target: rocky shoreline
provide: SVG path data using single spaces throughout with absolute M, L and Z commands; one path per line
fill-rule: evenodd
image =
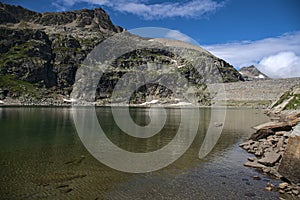
M 297 125 L 300 120 L 300 111 L 292 111 L 288 112 L 284 112 L 276 116 L 272 115 L 273 121 L 256 127 L 257 131 L 253 133 L 249 140 L 239 145 L 242 148 L 256 157 L 249 157 L 244 166 L 251 167 L 257 169 L 261 172 L 274 178 L 282 180 L 283 182 L 276 186 L 270 183 L 266 185 L 265 189 L 269 191 L 275 191 L 279 192 L 280 199 L 296 199 L 300 198 L 300 131 L 300 125 Z
M 57 95 L 56 96 L 41 98 L 43 99 L 21 98 L 12 98 L 8 97 L 0 100 L 0 106 L 10 107 L 11 106 L 16 106 L 20 107 L 24 106 L 51 107 L 71 107 L 73 103 L 77 102 L 72 100 L 69 96 Z M 161 107 L 199 107 L 210 108 L 212 105 L 198 104 L 194 104 L 187 102 L 183 100 L 168 98 L 160 98 L 162 99 L 151 100 L 153 101 L 145 102 L 140 104 L 136 103 L 111 103 L 106 100 L 98 100 L 92 103 L 76 103 L 81 106 L 90 105 L 95 105 L 96 107 L 115 106 L 146 107 L 154 106 Z M 260 102 L 246 102 L 242 103 L 241 101 L 237 102 L 232 102 L 223 100 L 218 103 L 218 106 L 214 105 L 214 107 L 220 107 L 225 108 L 223 107 L 234 108 L 247 108 L 266 109 L 268 104 L 263 104 Z

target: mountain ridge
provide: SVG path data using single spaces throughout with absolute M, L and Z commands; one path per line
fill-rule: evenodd
M 44 13 L 39 13 L 25 9 L 19 6 L 13 6 L 0 3 L 0 95 L 0 99 L 10 98 L 21 99 L 20 102 L 40 102 L 41 99 L 54 101 L 61 100 L 71 94 L 75 80 L 75 75 L 81 64 L 89 53 L 100 43 L 116 34 L 122 33 L 126 30 L 118 26 L 113 25 L 110 18 L 104 10 L 100 8 L 92 10 L 85 9 L 76 11 Z M 158 61 L 160 64 L 165 63 L 171 67 L 175 67 L 174 74 L 183 71 L 182 75 L 191 83 L 198 87 L 202 85 L 204 80 L 201 76 L 195 74 L 195 70 L 190 67 L 189 63 L 193 60 L 193 56 L 188 56 L 188 60 L 182 61 L 178 56 L 153 49 L 152 50 L 146 49 L 132 52 L 116 60 L 117 65 L 111 64 L 114 69 L 113 74 L 120 74 L 116 77 L 105 77 L 104 86 L 105 90 L 103 94 L 98 94 L 97 97 L 111 97 L 105 93 L 111 92 L 113 86 L 122 76 L 124 69 L 128 69 L 132 70 L 140 65 L 145 67 L 149 67 L 150 59 Z M 204 73 L 208 66 L 213 66 L 221 75 L 224 82 L 231 82 L 243 80 L 242 76 L 228 63 L 221 59 L 216 57 L 207 51 L 199 47 L 197 50 L 182 44 L 184 42 L 172 42 L 167 40 L 161 41 L 157 39 L 154 41 L 127 33 L 126 38 L 144 43 L 149 46 L 157 45 L 161 47 L 169 47 L 181 52 L 187 52 L 186 55 L 194 55 L 193 51 L 200 52 L 195 54 L 201 63 L 200 68 Z M 166 90 L 152 85 L 140 92 L 149 95 L 155 95 L 159 98 L 167 98 L 171 94 Z M 145 100 L 139 97 L 133 102 L 141 102 Z M 184 64 L 188 64 L 180 70 L 178 66 Z M 21 83 L 23 89 L 18 88 Z M 174 58 L 176 62 L 173 63 Z
M 26 22 L 40 25 L 45 26 L 58 26 L 63 25 L 71 27 L 85 28 L 91 30 L 96 30 L 98 29 L 102 31 L 105 30 L 109 30 L 115 32 L 120 32 L 124 29 L 118 26 L 114 26 L 110 19 L 109 15 L 101 8 L 96 8 L 92 10 L 86 9 L 72 11 L 60 12 L 48 12 L 40 13 L 33 11 L 27 9 L 20 6 L 16 6 L 0 3 L 0 24 L 10 24 L 10 23 L 14 24 L 22 22 Z

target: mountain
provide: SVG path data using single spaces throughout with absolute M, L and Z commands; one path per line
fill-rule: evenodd
M 99 8 L 92 10 L 85 9 L 76 11 L 39 13 L 25 9 L 19 6 L 14 6 L 0 3 L 0 100 L 9 101 L 14 101 L 21 104 L 56 104 L 60 104 L 64 98 L 70 95 L 74 88 L 76 73 L 88 55 L 99 44 L 115 35 L 121 35 L 116 37 L 116 41 L 131 41 L 130 45 L 134 44 L 141 47 L 116 58 L 110 65 L 111 71 L 103 74 L 96 91 L 96 100 L 108 101 L 116 84 L 125 73 L 135 71 L 139 67 L 143 67 L 147 70 L 151 68 L 150 61 L 157 65 L 162 64 L 168 66 L 169 73 L 180 74 L 187 79 L 188 83 L 198 88 L 203 87 L 204 83 L 215 82 L 204 78 L 219 72 L 222 77 L 217 81 L 232 82 L 243 80 L 242 76 L 229 64 L 223 60 L 216 57 L 204 49 L 181 42 L 168 40 L 143 38 L 130 34 L 120 27 L 113 24 L 108 15 L 103 9 Z M 145 96 L 154 96 L 158 98 L 171 98 L 173 92 L 164 87 L 154 84 L 146 85 L 138 89 L 131 98 L 133 103 L 140 103 L 145 101 Z M 197 70 L 192 67 L 198 65 Z M 178 55 L 183 55 L 184 59 Z M 158 68 L 158 76 L 160 72 Z
M 239 71 L 239 73 L 243 76 L 244 80 L 249 81 L 258 80 L 262 80 L 271 79 L 268 76 L 261 72 L 253 65 L 252 65 L 248 67 L 242 67 Z

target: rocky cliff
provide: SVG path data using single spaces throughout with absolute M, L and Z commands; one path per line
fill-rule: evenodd
M 18 6 L 13 6 L 0 3 L 0 97 L 2 100 L 8 98 L 17 99 L 24 103 L 33 101 L 38 102 L 51 98 L 56 99 L 62 99 L 63 96 L 70 95 L 72 91 L 76 73 L 82 63 L 90 52 L 100 43 L 106 39 L 116 34 L 124 31 L 121 27 L 113 25 L 109 17 L 105 11 L 100 8 L 92 10 L 85 9 L 77 11 L 50 13 L 39 13 L 28 10 Z M 111 66 L 114 70 L 110 73 L 105 74 L 100 81 L 98 86 L 96 98 L 101 99 L 109 98 L 113 88 L 123 74 L 134 69 L 139 66 L 148 66 L 149 60 L 154 61 L 158 64 L 165 64 L 174 68 L 175 73 L 180 73 L 191 83 L 198 87 L 203 86 L 204 80 L 202 77 L 206 75 L 198 72 L 209 73 L 216 73 L 216 71 L 206 71 L 212 65 L 221 75 L 223 82 L 234 82 L 243 80 L 242 76 L 229 64 L 206 51 L 200 48 L 196 49 L 190 47 L 186 47 L 184 43 L 174 44 L 164 41 L 155 41 L 159 48 L 153 44 L 153 41 L 127 34 L 126 38 L 129 38 L 136 44 L 142 43 L 146 45 L 138 50 L 130 52 L 117 58 L 112 62 Z M 142 96 L 155 95 L 161 98 L 170 96 L 170 91 L 157 85 L 149 85 L 141 88 L 133 98 L 133 102 L 143 102 Z M 167 51 L 161 51 L 167 46 L 174 46 L 171 48 L 186 52 L 191 55 L 185 59 L 178 58 L 178 56 Z M 192 66 L 195 59 L 201 62 L 200 69 L 195 70 Z M 152 45 L 152 49 L 144 47 Z

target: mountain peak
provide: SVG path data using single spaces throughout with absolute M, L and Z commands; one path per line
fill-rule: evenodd
M 242 67 L 239 71 L 239 73 L 243 76 L 244 80 L 248 81 L 257 80 L 261 80 L 270 79 L 269 77 L 260 71 L 253 65 L 246 67 Z
M 92 10 L 86 9 L 78 10 L 74 11 L 60 12 L 50 12 L 40 13 L 29 10 L 22 7 L 0 3 L 0 24 L 3 24 L 12 26 L 16 24 L 24 23 L 28 23 L 32 27 L 43 27 L 41 28 L 52 26 L 63 26 L 67 28 L 83 29 L 95 31 L 105 31 L 120 32 L 124 29 L 113 25 L 108 14 L 101 8 L 97 8 Z

